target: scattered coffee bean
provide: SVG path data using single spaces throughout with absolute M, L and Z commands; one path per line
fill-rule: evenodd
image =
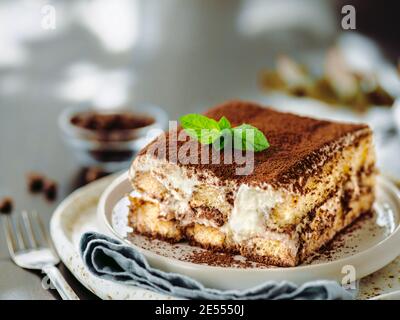
M 32 172 L 27 175 L 27 182 L 28 190 L 32 193 L 38 193 L 42 191 L 44 186 L 44 181 L 45 179 L 43 175 L 36 173 Z
M 6 197 L 0 200 L 0 212 L 6 214 L 8 214 L 12 212 L 13 208 L 13 202 L 12 198 L 8 197 Z
M 147 126 L 154 123 L 154 119 L 151 117 L 126 111 L 118 113 L 103 113 L 92 111 L 87 112 L 83 112 L 79 113 L 72 117 L 71 123 L 79 127 L 91 130 L 100 131 L 126 130 L 135 129 Z
M 45 180 L 43 190 L 44 194 L 46 199 L 50 201 L 54 201 L 57 197 L 57 192 L 58 190 L 57 183 L 51 180 Z

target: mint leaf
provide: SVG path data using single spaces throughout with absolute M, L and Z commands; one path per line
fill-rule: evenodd
M 199 114 L 189 114 L 181 117 L 180 120 L 181 125 L 190 136 L 196 139 L 203 144 L 209 144 L 214 142 L 219 136 L 221 131 L 218 122 L 215 120 Z
M 221 135 L 221 131 L 220 130 L 212 129 L 203 129 L 198 137 L 199 142 L 203 144 L 210 144 L 217 140 L 220 136 Z
M 232 129 L 230 128 L 229 128 L 222 130 L 222 131 L 219 137 L 213 143 L 213 147 L 218 150 L 221 150 L 228 145 L 229 146 L 232 148 Z
M 260 130 L 255 127 L 248 124 L 243 124 L 239 126 L 232 129 L 233 131 L 234 147 L 243 150 L 249 150 L 257 152 L 267 149 L 270 145 L 266 137 Z
M 231 124 L 228 119 L 224 116 L 222 117 L 221 117 L 218 123 L 221 130 L 228 129 L 229 129 L 231 128 Z
M 213 144 L 213 146 L 219 150 L 223 149 L 229 143 L 231 147 L 233 139 L 233 148 L 244 150 L 249 150 L 257 152 L 267 149 L 270 145 L 266 137 L 260 130 L 253 126 L 248 124 L 243 124 L 232 129 L 231 124 L 227 118 L 223 116 L 218 122 L 215 120 L 199 114 L 189 114 L 181 117 L 180 122 L 186 133 L 203 144 Z
M 213 129 L 220 130 L 219 124 L 216 120 L 212 119 L 200 114 L 188 114 L 181 117 L 180 118 L 180 122 L 183 128 L 186 129 L 200 130 L 205 129 Z
M 223 136 L 221 134 L 213 143 L 213 147 L 217 150 L 222 150 L 224 148 L 225 144 L 225 140 Z
M 221 117 L 218 123 L 220 127 L 221 133 L 219 138 L 214 145 L 214 146 L 217 150 L 221 150 L 226 146 L 227 140 L 227 139 L 231 139 L 232 133 L 231 124 L 228 119 L 224 116 L 222 117 Z

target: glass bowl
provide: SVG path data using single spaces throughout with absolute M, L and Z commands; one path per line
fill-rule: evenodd
M 131 161 L 135 154 L 164 130 L 168 127 L 168 115 L 162 108 L 151 105 L 140 105 L 134 108 L 99 109 L 88 107 L 73 107 L 65 109 L 59 116 L 59 126 L 62 133 L 63 139 L 70 148 L 81 165 L 86 167 L 95 166 L 100 168 L 108 172 L 112 172 L 128 168 Z M 88 113 L 93 113 L 97 115 L 115 115 L 128 114 L 140 117 L 152 118 L 154 120 L 147 125 L 131 129 L 115 129 L 108 131 L 101 131 L 76 125 L 72 122 L 74 117 Z

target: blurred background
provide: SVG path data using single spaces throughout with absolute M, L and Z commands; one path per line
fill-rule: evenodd
M 1 143 L 0 164 L 5 169 L 0 172 L 1 192 L 10 192 L 4 184 L 22 174 L 21 168 L 36 170 L 54 170 L 53 175 L 63 177 L 56 159 L 62 159 L 64 172 L 76 167 L 73 152 L 64 147 L 57 120 L 62 110 L 72 106 L 86 106 L 109 109 L 122 106 L 145 112 L 148 105 L 156 105 L 166 112 L 171 120 L 184 113 L 197 112 L 228 99 L 246 99 L 301 113 L 331 118 L 366 121 L 379 131 L 378 142 L 383 145 L 395 136 L 396 120 L 392 106 L 399 90 L 398 74 L 396 70 L 400 45 L 396 38 L 396 16 L 399 6 L 398 1 L 284 0 L 162 0 L 79 0 L 57 1 L 25 0 L 1 0 L 0 5 L 0 138 Z M 289 81 L 299 82 L 299 73 L 305 65 L 318 75 L 329 69 L 330 65 L 331 75 L 341 91 L 352 85 L 352 79 L 346 78 L 350 70 L 357 70 L 357 77 L 371 76 L 388 97 L 382 104 L 388 104 L 383 108 L 375 108 L 373 103 L 364 103 L 361 109 L 347 100 L 334 101 L 335 108 L 320 99 L 309 99 L 295 87 L 296 94 L 287 89 L 290 85 L 271 89 L 279 89 L 283 95 L 270 90 L 268 79 L 263 82 L 265 69 L 273 73 L 286 72 Z M 344 30 L 342 26 L 343 7 L 350 4 L 356 9 L 355 30 Z M 342 75 L 331 70 L 340 69 L 342 61 L 328 60 L 333 48 L 339 48 L 341 60 L 349 62 Z M 397 170 L 388 164 L 387 170 L 394 176 Z M 306 81 L 315 81 L 307 76 Z
M 68 139 L 59 127 L 59 115 L 68 108 L 85 106 L 105 110 L 122 107 L 145 113 L 153 106 L 173 120 L 183 113 L 198 112 L 229 99 L 246 99 L 283 109 L 315 116 L 352 121 L 367 121 L 375 130 L 379 166 L 382 172 L 396 179 L 400 179 L 398 122 L 400 117 L 396 100 L 400 93 L 398 67 L 400 48 L 398 37 L 398 14 L 400 7 L 399 1 L 343 0 L 88 0 L 42 1 L 38 0 L 0 0 L 0 197 L 12 196 L 15 210 L 35 208 L 49 219 L 56 204 L 79 185 L 103 174 L 96 172 L 89 178 L 81 168 L 90 164 L 76 158 L 76 149 L 68 147 Z M 32 171 L 43 173 L 55 180 L 59 186 L 57 201 L 49 203 L 34 197 L 26 191 L 26 174 Z M 20 286 L 7 281 L 14 267 L 9 261 L 4 242 L 0 240 L 0 283 L 7 288 L 7 296 L 29 297 L 30 291 L 24 290 L 24 275 L 21 270 Z M 346 30 L 342 28 L 343 8 L 346 4 L 355 7 L 355 29 Z

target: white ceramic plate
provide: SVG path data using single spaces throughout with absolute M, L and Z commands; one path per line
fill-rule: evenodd
M 399 291 L 395 291 L 380 295 L 377 296 L 370 299 L 371 300 L 400 300 L 400 291 L 398 290 Z
M 342 280 L 349 265 L 354 267 L 357 280 L 374 272 L 388 264 L 400 254 L 400 228 L 399 224 L 400 216 L 400 193 L 389 181 L 382 177 L 378 177 L 377 198 L 375 205 L 375 214 L 371 217 L 358 222 L 358 227 L 346 233 L 332 245 L 335 249 L 313 261 L 312 263 L 291 268 L 262 268 L 258 267 L 245 268 L 212 266 L 189 262 L 187 257 L 192 251 L 204 250 L 189 245 L 185 243 L 176 245 L 157 240 L 151 240 L 142 236 L 136 235 L 127 239 L 113 228 L 113 209 L 131 189 L 126 172 L 109 185 L 100 199 L 97 212 L 98 217 L 115 236 L 138 249 L 145 255 L 151 265 L 166 271 L 185 274 L 196 279 L 207 286 L 222 289 L 239 289 L 248 288 L 268 280 L 287 280 L 298 284 L 315 279 L 330 279 L 338 281 Z
M 80 238 L 85 231 L 94 231 L 114 236 L 104 224 L 103 219 L 97 219 L 96 211 L 100 197 L 104 191 L 112 182 L 117 176 L 110 176 L 90 184 L 78 190 L 65 199 L 59 206 L 52 217 L 51 224 L 51 236 L 62 261 L 80 282 L 90 290 L 101 298 L 106 299 L 171 299 L 172 297 L 160 295 L 155 293 L 132 286 L 128 286 L 100 279 L 90 274 L 83 264 L 78 252 L 78 245 Z M 400 289 L 399 273 L 400 267 L 400 256 L 397 259 L 382 269 L 360 280 L 360 287 L 358 299 L 368 299 Z
M 84 232 L 93 231 L 107 234 L 112 236 L 107 230 L 104 225 L 99 224 L 96 215 L 96 210 L 100 196 L 105 189 L 115 178 L 115 176 L 111 176 L 99 180 L 77 190 L 65 199 L 57 208 L 52 217 L 50 224 L 50 233 L 57 251 L 62 261 L 80 282 L 87 288 L 102 299 L 131 299 L 135 300 L 140 299 L 172 299 L 173 297 L 163 295 L 146 290 L 101 279 L 91 274 L 84 265 L 78 250 L 80 238 Z

